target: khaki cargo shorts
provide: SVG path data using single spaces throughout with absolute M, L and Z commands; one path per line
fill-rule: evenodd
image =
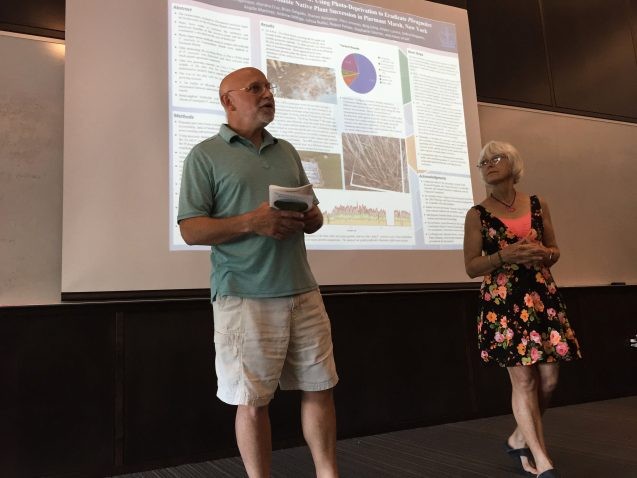
M 300 295 L 275 298 L 246 298 L 230 296 L 218 297 L 213 304 L 214 320 L 214 338 L 216 354 L 215 365 L 218 382 L 217 396 L 225 403 L 236 405 L 262 406 L 269 403 L 279 385 L 282 390 L 321 391 L 334 387 L 338 381 L 333 354 L 330 323 L 320 293 L 317 289 Z

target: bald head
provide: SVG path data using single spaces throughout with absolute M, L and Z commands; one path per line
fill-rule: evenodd
M 259 80 L 266 81 L 266 77 L 259 69 L 252 67 L 244 67 L 234 71 L 225 76 L 222 80 L 219 87 L 219 94 L 220 100 L 228 91 L 245 87 L 256 77 Z
M 246 67 L 234 71 L 227 75 L 221 82 L 219 88 L 219 95 L 220 101 L 226 113 L 228 124 L 233 130 L 247 138 L 260 138 L 263 128 L 273 121 L 275 113 L 275 102 L 270 84 L 263 72 L 256 68 Z

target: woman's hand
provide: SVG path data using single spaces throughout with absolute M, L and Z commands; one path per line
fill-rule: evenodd
M 523 238 L 516 243 L 503 248 L 500 252 L 504 262 L 509 263 L 521 264 L 527 266 L 532 266 L 539 263 L 543 263 L 548 257 L 551 251 L 538 241 L 527 238 Z

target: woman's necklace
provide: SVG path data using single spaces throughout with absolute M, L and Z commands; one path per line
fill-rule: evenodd
M 494 196 L 491 192 L 491 197 L 499 203 L 505 206 L 506 207 L 508 212 L 513 212 L 516 210 L 513 206 L 514 202 L 515 203 L 517 192 L 518 191 L 514 190 L 514 195 L 513 199 L 510 204 L 508 204 Z

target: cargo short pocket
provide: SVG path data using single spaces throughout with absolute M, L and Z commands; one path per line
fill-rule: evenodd
M 219 297 L 213 305 L 214 321 L 215 367 L 219 384 L 235 384 L 240 382 L 242 378 L 242 354 L 243 338 L 242 315 L 242 299 L 238 297 Z

